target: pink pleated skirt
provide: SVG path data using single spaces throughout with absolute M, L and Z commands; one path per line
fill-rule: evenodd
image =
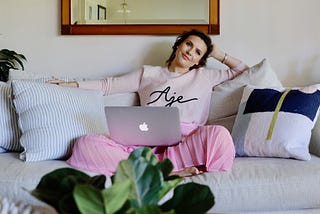
M 196 126 L 193 124 L 182 124 L 181 127 L 183 139 L 177 145 L 165 147 L 164 146 L 152 148 L 153 153 L 157 156 L 160 161 L 166 158 L 170 159 L 174 167 L 174 172 L 182 170 L 187 167 L 194 166 L 198 167 L 204 171 L 226 171 L 231 169 L 235 155 L 235 150 L 231 135 L 227 129 L 221 126 L 210 125 L 204 126 Z M 72 155 L 67 161 L 67 163 L 76 168 L 110 176 L 114 174 L 120 161 L 127 159 L 130 153 L 140 147 L 134 146 L 124 146 L 112 140 L 109 136 L 101 134 L 97 134 L 95 135 L 86 135 L 79 138 L 74 145 Z

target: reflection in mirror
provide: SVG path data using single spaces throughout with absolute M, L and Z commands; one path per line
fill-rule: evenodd
M 77 0 L 71 0 L 72 8 L 72 24 L 83 24 L 209 24 L 209 4 L 208 0 L 158 0 L 156 1 L 148 0 Z
M 106 35 L 110 34 L 127 35 L 166 35 L 179 34 L 183 31 L 193 29 L 197 29 L 209 34 L 219 34 L 219 0 L 61 0 L 61 33 L 64 35 Z

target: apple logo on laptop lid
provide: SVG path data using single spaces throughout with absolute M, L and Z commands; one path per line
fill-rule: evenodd
M 139 125 L 139 128 L 140 130 L 145 132 L 149 130 L 148 125 L 146 122 L 143 122 L 143 123 Z

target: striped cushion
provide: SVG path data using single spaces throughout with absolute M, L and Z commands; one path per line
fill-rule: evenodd
M 22 151 L 22 148 L 19 143 L 20 132 L 18 127 L 17 120 L 17 116 L 13 108 L 12 108 L 10 96 L 11 96 L 11 89 L 10 85 L 4 82 L 0 82 L 0 137 L 0 153 L 8 151 Z
M 308 87 L 293 89 L 259 88 L 248 86 L 244 89 L 243 96 L 232 132 L 232 136 L 236 147 L 236 152 L 238 156 L 255 156 L 270 157 L 293 158 L 303 160 L 309 160 L 311 157 L 309 153 L 309 145 L 311 136 L 311 132 L 317 119 L 320 102 L 320 93 L 318 84 Z
M 103 107 L 103 97 L 101 93 L 96 91 L 75 88 L 63 87 L 50 84 L 31 81 L 12 80 L 12 89 L 15 97 L 14 102 L 19 118 L 18 122 L 22 132 L 20 143 L 24 147 L 24 151 L 20 155 L 20 159 L 27 161 L 36 161 L 52 159 L 67 159 L 70 155 L 73 144 L 77 138 L 83 135 L 93 133 L 102 133 L 107 130 L 106 125 Z

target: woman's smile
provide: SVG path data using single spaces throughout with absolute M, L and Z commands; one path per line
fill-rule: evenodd
M 190 61 L 189 56 L 188 58 L 187 54 L 182 53 L 183 60 L 184 58 L 186 61 Z

